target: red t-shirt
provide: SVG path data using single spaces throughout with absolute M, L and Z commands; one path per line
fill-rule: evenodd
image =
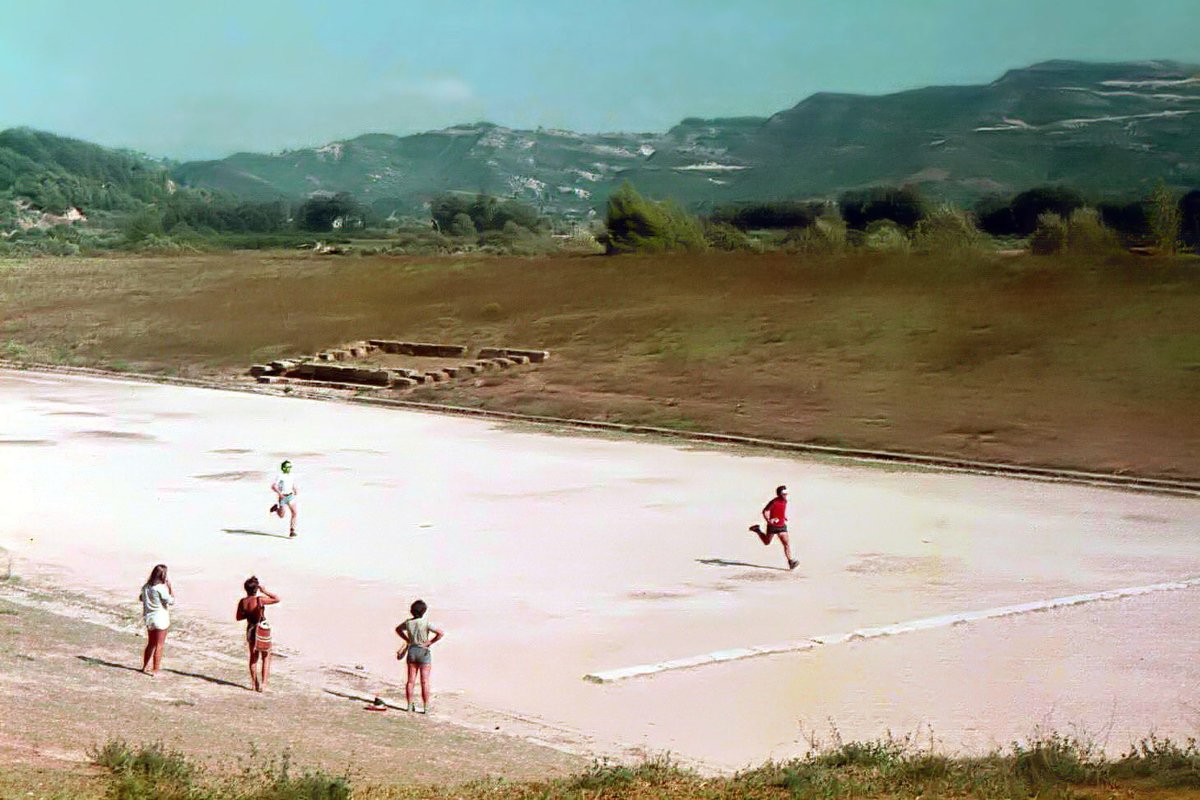
M 787 521 L 786 511 L 787 507 L 787 502 L 786 498 L 776 497 L 767 504 L 766 510 L 769 524 L 780 526 L 786 525 Z

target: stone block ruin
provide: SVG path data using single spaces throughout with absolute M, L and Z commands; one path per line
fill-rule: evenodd
M 542 363 L 550 356 L 547 350 L 494 347 L 481 348 L 472 359 L 465 345 L 412 342 L 372 339 L 324 350 L 308 357 L 278 360 L 251 366 L 248 373 L 260 383 L 348 389 L 410 389 L 423 384 L 439 384 L 490 371 Z M 404 366 L 388 366 L 385 362 L 391 360 L 404 362 Z

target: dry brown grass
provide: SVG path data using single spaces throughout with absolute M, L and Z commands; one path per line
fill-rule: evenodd
M 369 336 L 547 347 L 554 358 L 538 368 L 425 391 L 419 397 L 495 408 L 1029 463 L 1187 477 L 1200 476 L 1200 429 L 1194 409 L 1200 396 L 1200 267 L 1195 260 L 1162 261 L 1115 255 L 1101 262 L 1048 258 L 853 255 L 839 258 L 728 254 L 677 257 L 415 258 L 369 257 L 332 259 L 286 253 L 233 253 L 158 258 L 48 259 L 0 262 L 0 356 L 193 374 L 243 368 L 253 361 L 302 353 Z

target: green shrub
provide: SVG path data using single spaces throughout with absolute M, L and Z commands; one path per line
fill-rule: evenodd
M 1091 208 L 1081 208 L 1073 211 L 1067 222 L 1067 230 L 1065 248 L 1070 253 L 1097 255 L 1110 254 L 1121 250 L 1120 243 L 1115 233 L 1105 225 L 1099 212 Z
M 908 253 L 911 249 L 911 243 L 904 229 L 892 220 L 883 219 L 871 222 L 867 227 L 862 242 L 866 249 L 877 252 L 894 253 Z
M 847 241 L 847 226 L 836 210 L 828 210 L 810 226 L 799 231 L 793 231 L 783 240 L 783 246 L 787 251 L 815 255 L 835 255 L 844 251 Z
M 731 252 L 753 252 L 761 250 L 757 243 L 736 226 L 726 223 L 707 221 L 704 225 L 704 235 L 708 246 L 714 249 Z
M 1152 194 L 1150 202 L 1150 227 L 1155 245 L 1160 253 L 1169 255 L 1177 252 L 1178 246 L 1182 231 L 1182 218 L 1179 201 L 1174 194 L 1164 183 L 1160 182 Z
M 972 214 L 948 204 L 938 207 L 917 223 L 913 237 L 916 248 L 922 252 L 939 253 L 952 253 L 973 252 L 982 249 L 985 241 L 984 235 L 976 225 Z
M 1030 240 L 1030 251 L 1036 255 L 1051 255 L 1065 251 L 1068 231 L 1066 223 L 1060 215 L 1052 212 L 1047 212 L 1040 215 L 1035 229 Z

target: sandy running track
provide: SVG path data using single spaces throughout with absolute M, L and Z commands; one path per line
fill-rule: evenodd
M 155 561 L 170 563 L 183 614 L 241 633 L 231 615 L 243 579 L 253 572 L 285 599 L 273 616 L 278 639 L 299 662 L 356 665 L 396 680 L 394 628 L 415 596 L 426 599 L 449 637 L 435 652 L 437 684 L 485 706 L 519 712 L 611 741 L 670 751 L 725 768 L 804 751 L 807 731 L 825 732 L 831 720 L 845 738 L 929 728 L 948 747 L 987 748 L 1043 727 L 1081 727 L 1119 749 L 1137 735 L 1193 735 L 1200 723 L 1193 687 L 1200 684 L 1193 621 L 1200 610 L 1200 588 L 1187 588 L 995 618 L 597 685 L 583 675 L 732 649 L 1200 576 L 1200 504 L 1195 500 L 982 477 L 885 470 L 653 443 L 517 431 L 472 419 L 118 381 L 0 372 L 0 485 L 5 495 L 0 540 L 24 565 L 54 568 L 65 585 L 129 603 Z M 794 539 L 802 567 L 788 574 L 777 546 L 767 550 L 746 529 L 776 483 L 791 485 Z M 269 477 L 284 456 L 295 461 L 302 513 L 299 540 L 286 541 L 286 524 L 267 515 Z

